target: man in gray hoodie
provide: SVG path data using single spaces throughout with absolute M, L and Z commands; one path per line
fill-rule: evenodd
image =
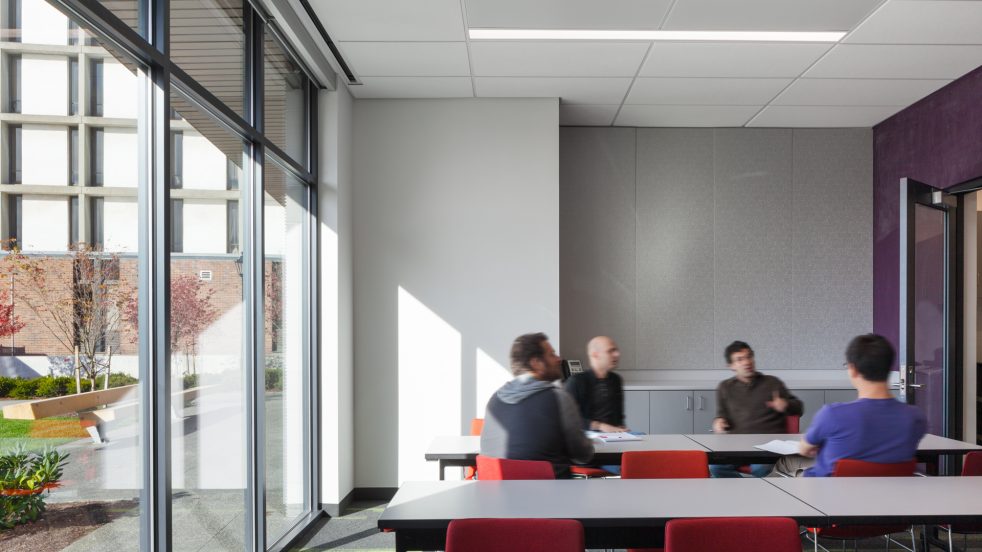
M 561 360 L 543 333 L 521 335 L 513 343 L 510 356 L 512 372 L 515 378 L 503 386 L 492 396 L 487 405 L 483 430 L 481 436 L 481 454 L 492 457 L 525 460 L 544 460 L 552 463 L 557 478 L 570 478 L 570 463 L 584 464 L 590 461 L 594 453 L 592 442 L 585 436 L 579 410 L 573 398 L 564 390 L 553 383 L 561 377 Z

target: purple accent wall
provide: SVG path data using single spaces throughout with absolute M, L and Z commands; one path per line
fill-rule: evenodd
M 896 347 L 899 337 L 899 180 L 908 177 L 939 188 L 944 188 L 982 176 L 982 66 L 973 71 L 875 126 L 874 130 L 873 299 L 874 332 L 886 336 Z

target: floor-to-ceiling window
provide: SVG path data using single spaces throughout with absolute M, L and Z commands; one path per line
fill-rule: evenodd
M 0 456 L 36 451 L 64 464 L 59 483 L 42 494 L 48 507 L 41 524 L 20 523 L 18 531 L 45 539 L 50 549 L 241 550 L 278 549 L 311 520 L 319 503 L 313 471 L 317 446 L 311 426 L 317 402 L 311 376 L 315 350 L 310 338 L 315 300 L 312 213 L 315 177 L 312 156 L 316 86 L 272 22 L 244 0 L 196 0 L 176 2 L 69 0 L 0 0 L 0 239 L 0 408 Z

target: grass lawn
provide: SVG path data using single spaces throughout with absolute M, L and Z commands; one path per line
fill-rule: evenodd
M 37 420 L 7 420 L 0 411 L 0 453 L 14 448 L 22 444 L 29 449 L 39 449 L 56 446 L 79 439 L 88 437 L 86 431 L 81 427 L 77 418 L 69 417 L 56 417 Z

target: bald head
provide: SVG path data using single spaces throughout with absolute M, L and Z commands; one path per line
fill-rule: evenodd
M 608 373 L 617 367 L 620 355 L 620 352 L 616 343 L 612 338 L 605 336 L 597 336 L 589 341 L 587 347 L 587 351 L 591 367 L 597 376 L 601 378 L 606 377 Z

